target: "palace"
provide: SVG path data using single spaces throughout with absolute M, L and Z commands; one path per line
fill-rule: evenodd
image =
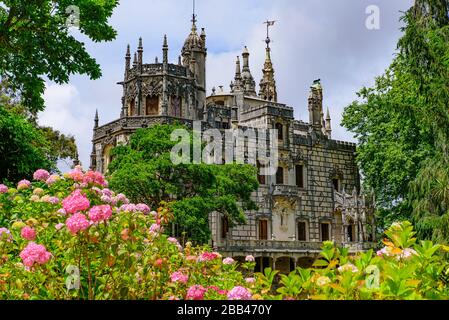
M 225 256 L 243 259 L 247 255 L 253 255 L 256 259 L 258 271 L 268 266 L 286 273 L 298 266 L 309 267 L 318 255 L 323 241 L 332 240 L 340 246 L 346 247 L 353 253 L 371 248 L 375 240 L 375 224 L 372 201 L 361 194 L 359 173 L 355 159 L 356 146 L 352 143 L 333 140 L 329 109 L 324 115 L 323 104 L 323 89 L 319 80 L 313 81 L 308 99 L 309 123 L 294 119 L 294 108 L 278 101 L 275 74 L 268 31 L 273 22 L 267 21 L 267 31 L 265 59 L 262 78 L 258 89 L 250 68 L 250 51 L 244 46 L 241 59 L 237 57 L 235 65 L 235 76 L 228 91 L 212 89 L 208 97 L 206 89 L 206 62 L 207 54 L 205 29 L 198 30 L 194 13 L 190 33 L 185 41 L 177 64 L 168 63 L 169 48 L 166 35 L 163 40 L 162 61 L 147 64 L 143 62 L 143 47 L 141 38 L 131 65 L 131 54 L 129 45 L 126 52 L 124 79 L 119 84 L 123 86 L 120 118 L 110 123 L 100 126 L 97 112 L 95 116 L 91 160 L 91 169 L 105 172 L 111 160 L 110 152 L 113 147 L 127 143 L 130 135 L 138 129 L 161 123 L 171 123 L 176 121 L 192 126 L 193 121 L 201 121 L 203 128 L 229 129 L 234 128 L 272 128 L 278 130 L 279 166 L 274 176 L 259 176 L 260 187 L 252 196 L 260 209 L 246 212 L 247 224 L 230 228 L 226 218 L 217 213 L 210 213 L 210 224 L 212 235 L 211 245 Z

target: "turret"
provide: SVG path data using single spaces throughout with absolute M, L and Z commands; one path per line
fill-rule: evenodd
M 233 84 L 232 82 L 232 86 L 231 90 L 232 92 L 241 91 L 243 88 L 241 71 L 240 60 L 239 56 L 237 56 L 236 65 L 235 76 Z
M 143 63 L 143 51 L 142 38 L 139 38 L 138 50 L 137 51 L 138 54 L 137 59 L 137 63 L 139 67 L 140 71 L 141 71 Z
M 128 43 L 127 48 L 127 49 L 125 57 L 125 81 L 127 78 L 129 73 L 131 61 L 130 46 Z
M 248 96 L 257 96 L 255 89 L 255 82 L 250 70 L 249 63 L 249 57 L 250 55 L 247 47 L 245 45 L 245 47 L 242 54 L 243 60 L 242 77 L 244 94 Z
M 96 111 L 94 121 L 94 127 L 95 129 L 98 128 L 99 124 L 99 122 L 98 109 L 96 109 Z
M 167 36 L 165 35 L 164 34 L 163 51 L 163 64 L 166 65 L 168 64 L 168 47 Z
M 309 121 L 312 127 L 313 131 L 322 133 L 323 126 L 322 121 L 322 108 L 323 98 L 322 87 L 319 79 L 314 81 L 311 87 L 310 94 L 308 99 Z
M 326 131 L 326 134 L 329 139 L 331 139 L 331 135 L 332 131 L 331 126 L 331 119 L 329 111 L 329 108 L 327 108 L 326 117 L 326 123 L 325 127 Z

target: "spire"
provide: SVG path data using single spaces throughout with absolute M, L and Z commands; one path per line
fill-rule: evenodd
M 235 76 L 233 86 L 231 89 L 232 92 L 239 91 L 242 89 L 242 80 L 241 71 L 240 58 L 241 57 L 237 56 L 236 65 Z
M 139 38 L 138 51 L 137 49 L 138 55 L 138 61 L 137 61 L 139 66 L 141 67 L 143 63 L 143 50 L 142 39 L 141 37 Z
M 277 93 L 276 82 L 274 76 L 274 70 L 273 65 L 271 59 L 271 50 L 270 46 L 271 40 L 269 36 L 269 27 L 274 25 L 274 21 L 267 21 L 263 24 L 267 24 L 267 36 L 265 41 L 267 46 L 266 47 L 266 54 L 263 71 L 263 76 L 260 82 L 260 86 L 259 97 L 265 100 L 277 102 Z
M 192 21 L 191 19 L 192 25 L 192 32 L 195 32 L 195 34 L 197 29 L 196 27 L 196 23 L 197 19 L 196 21 L 195 6 L 195 0 L 193 0 L 193 8 Z
M 181 66 L 182 66 L 182 57 L 180 56 L 178 56 L 178 65 Z
M 165 35 L 164 34 L 163 51 L 163 62 L 164 64 L 168 64 L 168 47 L 167 36 Z
M 257 96 L 255 88 L 256 85 L 253 77 L 250 70 L 249 63 L 249 55 L 250 55 L 247 47 L 245 46 L 242 54 L 243 58 L 242 77 L 242 82 L 244 93 L 245 95 L 250 96 Z
M 94 128 L 98 128 L 99 118 L 98 113 L 98 109 L 96 109 L 96 111 L 94 121 Z
M 326 117 L 326 123 L 325 125 L 326 133 L 329 139 L 331 139 L 331 135 L 332 131 L 331 126 L 331 119 L 329 111 L 329 108 L 327 108 Z
M 128 43 L 127 48 L 127 49 L 125 57 L 125 81 L 127 77 L 130 69 L 131 54 L 130 53 L 130 46 Z
M 137 58 L 137 53 L 134 53 L 133 67 L 136 67 L 138 65 Z

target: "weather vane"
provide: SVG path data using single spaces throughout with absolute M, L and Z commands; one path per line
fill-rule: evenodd
M 195 0 L 193 0 L 193 15 L 192 22 L 195 23 L 196 21 L 195 6 Z
M 275 24 L 276 20 L 271 21 L 267 20 L 267 21 L 263 23 L 267 25 L 267 36 L 265 41 L 267 45 L 268 48 L 269 46 L 269 45 L 271 42 L 271 40 L 269 36 L 269 28 Z

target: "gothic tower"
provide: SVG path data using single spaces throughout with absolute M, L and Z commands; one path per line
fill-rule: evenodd
M 200 35 L 197 34 L 196 17 L 195 13 L 193 13 L 191 32 L 185 41 L 182 51 L 182 62 L 183 66 L 189 67 L 197 84 L 198 91 L 197 92 L 197 99 L 196 104 L 199 115 L 202 115 L 204 110 L 206 97 L 206 59 L 207 55 L 206 40 L 206 35 L 203 27 Z

